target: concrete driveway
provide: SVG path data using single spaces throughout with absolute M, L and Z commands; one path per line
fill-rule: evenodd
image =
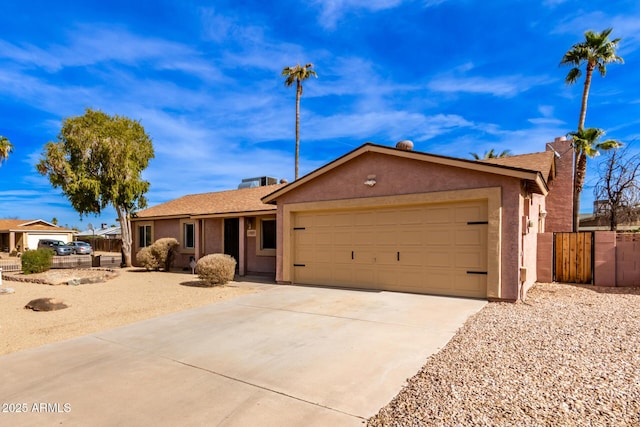
M 260 292 L 200 308 L 173 314 L 86 336 L 19 352 L 0 357 L 0 425 L 24 426 L 29 425 L 164 426 L 203 425 L 230 426 L 357 426 L 391 400 L 432 354 L 444 346 L 468 317 L 481 309 L 487 301 L 385 292 L 372 292 L 308 287 L 263 285 Z

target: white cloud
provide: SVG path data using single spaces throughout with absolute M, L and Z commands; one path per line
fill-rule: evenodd
M 403 3 L 403 0 L 314 0 L 314 3 L 320 7 L 321 11 L 319 19 L 320 24 L 325 28 L 330 30 L 335 29 L 338 21 L 346 14 L 352 11 L 359 10 L 365 10 L 371 12 L 377 12 L 383 10 L 391 9 L 396 7 Z M 437 4 L 441 2 L 436 0 Z
M 619 15 L 609 15 L 601 11 L 587 12 L 580 10 L 578 13 L 563 20 L 553 29 L 553 33 L 558 34 L 573 34 L 577 36 L 575 42 L 581 41 L 585 31 L 590 30 L 599 32 L 607 28 L 614 28 L 609 38 L 622 38 L 619 47 L 618 55 L 623 56 L 636 50 L 640 41 L 640 18 L 637 14 Z M 567 45 L 567 50 L 571 47 Z
M 429 89 L 436 92 L 457 93 L 487 94 L 500 97 L 513 97 L 532 88 L 532 87 L 549 83 L 547 77 L 529 77 L 514 75 L 490 78 L 484 77 L 459 77 L 449 76 L 437 77 L 428 84 Z

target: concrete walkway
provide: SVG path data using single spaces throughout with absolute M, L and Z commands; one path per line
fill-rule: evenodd
M 62 342 L 1 356 L 0 363 L 0 425 L 25 426 L 57 425 L 128 426 L 188 426 L 195 425 L 230 426 L 359 426 L 393 398 L 431 355 L 445 345 L 468 317 L 482 308 L 487 301 L 419 295 L 262 284 L 258 293 Z

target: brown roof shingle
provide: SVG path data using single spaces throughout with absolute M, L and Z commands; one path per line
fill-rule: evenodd
M 171 216 L 190 216 L 219 214 L 252 212 L 270 210 L 276 210 L 275 206 L 262 203 L 261 198 L 283 186 L 284 184 L 272 185 L 250 188 L 198 194 L 188 195 L 163 203 L 141 211 L 137 213 L 137 218 L 149 218 Z
M 536 171 L 540 172 L 545 179 L 548 180 L 554 165 L 554 153 L 550 151 L 541 152 L 509 156 L 498 158 L 484 159 L 480 161 L 497 165 L 517 168 Z
M 9 230 L 21 230 L 26 231 L 33 230 L 62 231 L 72 231 L 58 226 L 50 225 L 42 220 L 6 219 L 0 219 L 0 230 L 6 231 Z

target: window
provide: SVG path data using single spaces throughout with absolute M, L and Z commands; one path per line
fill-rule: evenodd
M 260 248 L 262 250 L 276 250 L 276 219 L 265 219 L 261 221 L 261 230 L 260 237 L 261 241 Z
M 195 249 L 195 223 L 183 223 L 183 245 L 185 249 Z
M 152 229 L 151 225 L 140 225 L 139 227 L 138 225 L 139 240 L 138 240 L 140 248 L 150 246 L 152 243 Z

